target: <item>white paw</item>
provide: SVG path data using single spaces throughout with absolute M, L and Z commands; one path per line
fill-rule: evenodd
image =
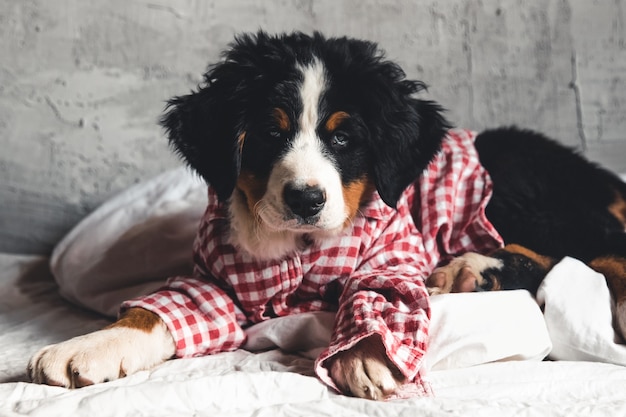
M 112 327 L 56 344 L 44 347 L 31 358 L 28 367 L 29 376 L 33 382 L 70 388 L 76 388 L 117 379 L 141 370 L 150 368 L 170 358 L 174 352 L 174 344 L 170 334 L 166 329 L 155 328 L 151 332 L 127 327 Z
M 482 272 L 490 268 L 500 269 L 503 265 L 501 260 L 472 252 L 468 252 L 459 257 L 454 258 L 446 265 L 435 269 L 431 275 L 426 281 L 427 288 L 430 295 L 443 294 L 453 292 L 472 292 L 482 285 L 484 280 Z
M 377 400 L 383 400 L 393 394 L 404 381 L 404 377 L 396 367 L 387 358 L 383 345 L 379 337 L 370 337 L 361 341 L 350 349 L 336 354 L 330 365 L 330 375 L 337 387 L 347 394 L 362 398 Z

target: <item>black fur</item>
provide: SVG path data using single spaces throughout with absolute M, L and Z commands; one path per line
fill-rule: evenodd
M 210 67 L 204 77 L 204 83 L 191 94 L 172 99 L 161 122 L 167 131 L 173 147 L 216 191 L 221 200 L 229 199 L 241 170 L 248 170 L 260 177 L 267 176 L 273 163 L 289 145 L 289 139 L 298 126 L 293 124 L 290 132 L 277 132 L 271 115 L 275 107 L 285 108 L 294 124 L 302 107 L 297 92 L 301 74 L 296 68 L 319 59 L 325 67 L 328 85 L 319 105 L 320 113 L 326 117 L 336 111 L 345 111 L 352 116 L 342 131 L 349 139 L 348 146 L 338 149 L 331 145 L 331 138 L 320 129 L 319 136 L 327 145 L 327 151 L 335 161 L 344 183 L 367 177 L 372 178 L 383 201 L 394 207 L 401 193 L 427 165 L 437 151 L 449 125 L 441 114 L 442 109 L 435 103 L 414 98 L 414 94 L 425 88 L 423 83 L 406 79 L 404 73 L 398 65 L 386 59 L 375 43 L 347 38 L 324 38 L 319 32 L 310 36 L 300 33 L 273 36 L 259 32 L 239 36 L 224 54 L 223 61 Z M 239 135 L 246 135 L 241 153 L 238 141 Z
M 626 200 L 626 185 L 614 174 L 588 161 L 571 149 L 534 132 L 512 128 L 504 128 L 481 133 L 476 140 L 476 145 L 482 165 L 488 170 L 494 185 L 494 194 L 487 207 L 486 214 L 506 242 L 519 244 L 541 254 L 556 258 L 572 256 L 587 262 L 601 255 L 612 254 L 626 256 L 626 237 L 623 224 L 608 211 L 608 207 L 619 194 Z

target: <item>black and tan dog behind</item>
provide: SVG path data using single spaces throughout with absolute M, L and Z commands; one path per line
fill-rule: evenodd
M 538 133 L 505 127 L 476 134 L 450 126 L 437 103 L 416 97 L 426 85 L 406 78 L 403 70 L 370 41 L 297 33 L 273 35 L 262 32 L 237 36 L 218 63 L 209 67 L 198 89 L 170 100 L 162 122 L 174 150 L 207 182 L 209 201 L 194 247 L 194 276 L 172 278 L 161 291 L 123 303 L 119 320 L 105 329 L 41 349 L 32 358 L 27 369 L 33 382 L 75 388 L 109 381 L 155 366 L 171 358 L 211 354 L 239 348 L 246 342 L 245 327 L 270 318 L 312 311 L 335 311 L 336 321 L 330 344 L 317 360 L 314 370 L 323 382 L 344 394 L 378 400 L 430 392 L 419 371 L 428 345 L 429 295 L 450 292 L 484 291 L 522 288 L 534 292 L 547 272 L 561 257 L 573 255 L 605 275 L 616 304 L 616 329 L 626 336 L 626 186 L 618 177 Z

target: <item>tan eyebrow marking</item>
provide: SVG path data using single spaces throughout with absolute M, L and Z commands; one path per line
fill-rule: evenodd
M 620 195 L 615 191 L 614 194 L 615 194 L 614 201 L 609 205 L 608 210 L 615 217 L 626 226 L 626 200 Z
M 240 155 L 242 153 L 246 135 L 246 132 L 242 132 L 237 138 L 237 142 Z
M 343 111 L 339 111 L 330 115 L 325 125 L 327 132 L 331 132 L 338 128 L 342 121 L 351 117 L 350 116 L 349 114 Z
M 284 131 L 286 132 L 290 130 L 290 122 L 289 118 L 287 114 L 283 109 L 279 108 L 275 108 L 273 111 L 273 115 L 275 119 L 280 130 Z

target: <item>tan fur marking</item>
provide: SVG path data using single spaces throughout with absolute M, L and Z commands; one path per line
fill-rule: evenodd
M 541 255 L 523 246 L 516 244 L 508 244 L 503 248 L 508 252 L 525 256 L 538 264 L 547 271 L 551 269 L 555 264 L 555 260 L 547 256 Z
M 612 204 L 609 205 L 608 210 L 614 216 L 626 227 L 626 201 L 622 195 L 616 192 L 615 199 Z
M 610 255 L 599 257 L 590 262 L 589 266 L 596 271 L 603 274 L 605 276 L 608 285 L 616 301 L 626 300 L 626 258 Z
M 273 112 L 274 117 L 280 130 L 286 132 L 290 130 L 290 126 L 291 126 L 289 118 L 287 114 L 283 109 L 279 108 L 275 108 Z
M 350 118 L 350 115 L 347 113 L 342 111 L 338 111 L 330 115 L 325 125 L 326 129 L 328 132 L 332 132 L 337 129 L 343 120 Z
M 243 151 L 243 147 L 245 142 L 246 133 L 244 132 L 243 132 L 238 136 L 237 140 L 238 148 L 240 155 Z
M 351 222 L 356 215 L 360 207 L 375 188 L 368 178 L 363 178 L 344 185 L 343 188 L 343 195 L 346 208 L 348 215 L 347 223 Z
M 158 315 L 142 308 L 131 308 L 123 313 L 121 317 L 117 321 L 106 328 L 120 327 L 124 327 L 142 330 L 146 332 L 150 332 L 156 326 L 161 322 L 161 320 Z
M 239 176 L 237 182 L 237 188 L 243 192 L 246 198 L 246 202 L 250 213 L 255 213 L 255 207 L 265 194 L 267 186 L 267 181 L 260 179 L 252 173 L 248 171 L 242 171 Z

